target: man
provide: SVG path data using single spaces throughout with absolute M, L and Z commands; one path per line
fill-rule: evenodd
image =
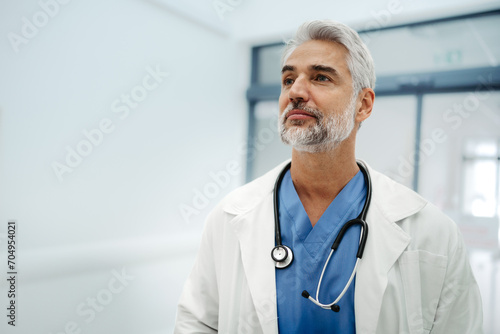
M 367 191 L 370 182 L 361 171 L 355 157 L 355 140 L 360 124 L 370 116 L 373 105 L 375 76 L 371 56 L 356 32 L 344 25 L 329 21 L 314 21 L 300 26 L 294 40 L 288 43 L 283 58 L 279 127 L 282 140 L 293 147 L 290 169 L 286 171 L 284 163 L 260 178 L 234 191 L 223 200 L 208 217 L 197 260 L 184 289 L 179 305 L 175 333 L 391 333 L 481 333 L 482 321 L 481 301 L 478 288 L 470 268 L 462 238 L 455 224 L 420 196 L 368 167 L 371 183 L 372 195 L 366 218 L 368 228 L 354 225 L 348 229 L 337 249 L 332 254 L 330 246 L 344 224 L 359 216 L 369 197 Z M 361 232 L 369 231 L 363 255 L 356 267 L 356 254 Z M 275 246 L 281 243 L 289 247 L 289 251 L 270 255 Z M 283 179 L 277 186 L 277 205 L 273 204 L 273 191 L 277 177 L 283 173 Z M 278 257 L 293 254 L 293 262 L 281 266 Z M 275 239 L 275 205 L 281 228 Z M 328 304 L 325 310 L 314 303 Z M 348 284 L 355 269 L 355 279 Z

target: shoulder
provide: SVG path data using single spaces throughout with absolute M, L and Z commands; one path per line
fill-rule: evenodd
M 458 241 L 460 232 L 456 223 L 433 204 L 411 189 L 370 168 L 370 173 L 372 180 L 373 194 L 372 205 L 376 206 L 382 214 L 390 221 L 394 222 L 405 232 L 411 237 L 412 243 L 423 244 L 427 241 L 434 240 L 436 244 L 445 243 L 447 239 L 451 246 Z
M 230 192 L 219 204 L 219 209 L 232 214 L 240 214 L 250 210 L 254 207 L 259 204 L 260 201 L 268 195 L 273 192 L 276 179 L 281 171 L 289 161 L 285 161 L 265 174 L 250 182 Z
M 377 207 L 383 216 L 388 220 L 393 222 L 398 221 L 415 214 L 423 209 L 428 203 L 428 201 L 411 189 L 391 179 L 387 176 L 379 172 L 368 166 L 368 170 L 371 178 L 372 192 L 372 205 Z
M 424 245 L 428 251 L 439 254 L 446 254 L 454 251 L 458 248 L 463 248 L 463 240 L 458 225 L 449 217 L 433 204 L 428 202 L 422 210 L 402 221 L 398 224 L 412 237 L 412 245 Z
M 212 220 L 215 218 L 220 219 L 221 215 L 228 215 L 231 217 L 242 214 L 249 211 L 258 205 L 264 198 L 273 192 L 275 181 L 281 171 L 289 161 L 288 159 L 265 174 L 246 184 L 237 188 L 224 197 L 212 211 L 208 216 L 208 220 Z

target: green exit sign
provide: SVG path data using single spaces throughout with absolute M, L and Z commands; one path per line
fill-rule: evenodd
M 437 52 L 434 55 L 434 63 L 437 65 L 454 65 L 461 64 L 463 59 L 462 51 L 460 50 L 447 50 L 443 51 Z

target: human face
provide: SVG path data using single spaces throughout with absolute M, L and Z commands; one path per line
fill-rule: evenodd
M 334 149 L 340 143 L 349 137 L 354 127 L 354 118 L 357 98 L 353 95 L 352 80 L 346 61 L 347 51 L 342 45 L 332 42 L 312 40 L 305 43 L 296 48 L 287 60 L 282 70 L 282 88 L 279 102 L 280 110 L 279 129 L 283 143 L 292 145 L 297 150 L 312 152 L 316 152 Z
M 353 96 L 348 106 L 339 114 L 328 114 L 325 116 L 321 111 L 292 103 L 285 110 L 279 118 L 278 129 L 283 143 L 293 146 L 296 150 L 313 153 L 324 152 L 334 150 L 338 145 L 349 137 L 354 127 L 355 123 L 354 115 L 355 111 L 356 96 Z M 311 115 L 316 118 L 316 123 L 306 127 L 286 126 L 287 118 L 291 111 L 299 109 Z M 298 119 L 294 119 L 290 121 L 292 125 L 301 125 L 305 121 Z

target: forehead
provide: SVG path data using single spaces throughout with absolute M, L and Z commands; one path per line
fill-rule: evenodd
M 314 40 L 310 40 L 298 46 L 285 61 L 285 65 L 293 66 L 298 68 L 302 66 L 317 65 L 325 65 L 333 67 L 341 71 L 346 71 L 350 74 L 347 64 L 347 59 L 348 51 L 344 46 L 338 43 L 330 41 Z

